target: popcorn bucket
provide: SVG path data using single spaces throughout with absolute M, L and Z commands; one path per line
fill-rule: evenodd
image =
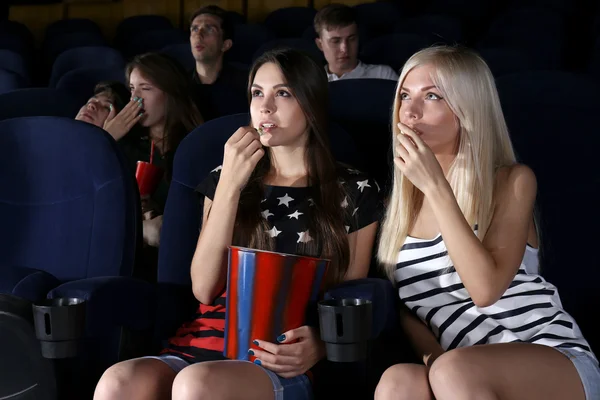
M 257 347 L 251 343 L 256 339 L 275 343 L 278 336 L 287 331 L 305 325 L 307 307 L 316 305 L 322 292 L 325 274 L 329 264 L 329 260 L 230 246 L 229 251 L 229 266 L 228 271 L 224 355 L 231 359 L 254 361 L 255 357 L 248 355 L 248 350 Z

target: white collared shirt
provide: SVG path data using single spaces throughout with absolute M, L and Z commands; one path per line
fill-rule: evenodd
M 340 77 L 330 72 L 327 65 L 325 67 L 329 82 L 345 79 L 385 79 L 398 81 L 399 75 L 390 67 L 386 65 L 367 64 L 359 61 L 355 69 L 344 74 Z

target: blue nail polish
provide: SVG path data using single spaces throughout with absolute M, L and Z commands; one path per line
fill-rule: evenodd
M 262 366 L 262 362 L 258 359 L 257 358 L 254 362 L 255 364 L 260 366 L 261 364 Z
M 285 334 L 280 335 L 279 338 L 278 336 L 276 340 L 279 342 L 281 342 L 285 341 L 286 337 Z
M 257 346 L 259 346 L 259 342 L 257 340 L 253 340 L 253 342 L 252 343 Z
M 134 101 L 138 101 L 140 99 L 138 97 L 134 97 L 133 99 Z
M 248 354 L 252 356 L 255 354 L 253 350 L 251 348 L 249 351 L 248 349 Z

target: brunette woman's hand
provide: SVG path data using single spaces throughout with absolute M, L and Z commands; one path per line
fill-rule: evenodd
M 241 191 L 245 186 L 260 159 L 264 156 L 265 152 L 260 141 L 257 131 L 253 127 L 246 126 L 238 129 L 230 138 L 225 145 L 224 156 L 220 180 L 219 181 L 231 186 L 236 190 Z
M 117 115 L 115 108 L 111 103 L 110 108 L 110 112 L 104 124 L 103 129 L 110 133 L 113 138 L 118 141 L 126 135 L 136 123 L 140 120 L 143 115 L 142 106 L 142 99 L 133 98 Z
M 448 184 L 441 167 L 433 152 L 414 130 L 399 122 L 398 127 L 401 131 L 397 136 L 395 164 L 408 179 L 420 190 L 427 196 L 432 190 L 440 185 Z
M 258 340 L 254 343 L 263 350 L 258 350 L 252 349 L 250 354 L 255 355 L 256 359 L 255 363 L 264 367 L 276 373 L 283 378 L 291 378 L 305 373 L 311 368 L 321 359 L 325 356 L 325 347 L 318 334 L 316 328 L 308 326 L 302 326 L 302 327 L 286 332 L 278 338 L 279 344 Z

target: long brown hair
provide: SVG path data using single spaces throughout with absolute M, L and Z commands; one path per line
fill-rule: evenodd
M 329 148 L 328 127 L 328 82 L 324 69 L 309 56 L 299 51 L 290 49 L 276 49 L 267 52 L 256 60 L 250 71 L 248 89 L 248 98 L 251 103 L 251 86 L 260 67 L 270 62 L 278 66 L 289 88 L 301 107 L 309 128 L 305 159 L 307 166 L 310 195 L 314 203 L 307 218 L 309 231 L 312 241 L 298 245 L 297 254 L 327 258 L 331 260 L 326 281 L 329 286 L 342 281 L 347 271 L 350 259 L 348 239 L 344 225 L 345 211 L 341 206 L 345 193 L 338 180 L 337 165 Z M 259 162 L 241 195 L 236 222 L 234 244 L 265 250 L 274 250 L 275 242 L 267 233 L 270 228 L 267 221 L 261 215 L 260 203 L 264 195 L 264 180 L 271 168 L 271 155 L 268 148 L 267 153 Z
M 165 146 L 168 152 L 174 152 L 183 138 L 196 127 L 203 123 L 203 118 L 194 102 L 190 83 L 183 68 L 178 62 L 166 55 L 157 53 L 146 53 L 135 57 L 126 67 L 126 77 L 128 86 L 131 73 L 137 68 L 141 75 L 152 82 L 158 88 L 166 94 L 164 134 Z

